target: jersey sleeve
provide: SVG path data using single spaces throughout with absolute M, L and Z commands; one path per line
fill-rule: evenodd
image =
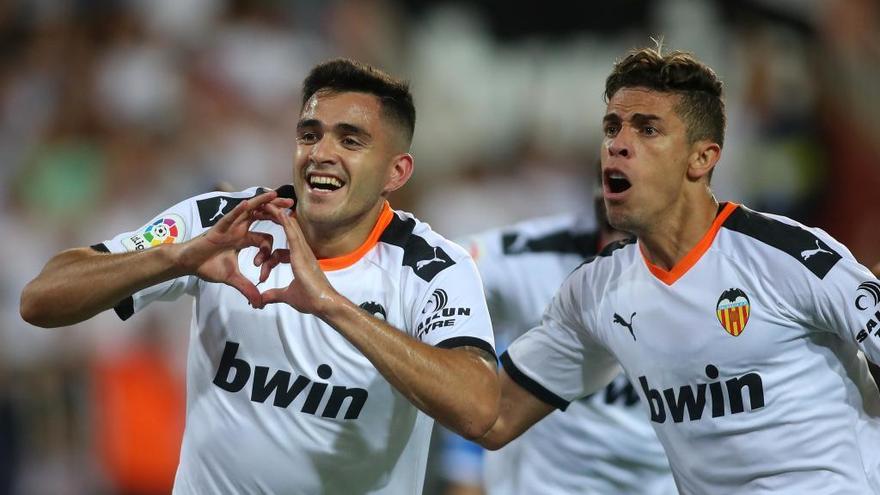
M 449 268 L 442 271 L 436 276 L 411 306 L 410 321 L 413 327 L 412 334 L 422 342 L 439 347 L 448 348 L 467 346 L 477 347 L 495 355 L 493 331 L 480 277 L 473 261 L 470 257 L 464 257 Z
M 201 233 L 198 216 L 195 212 L 196 199 L 192 198 L 181 202 L 167 209 L 136 230 L 120 233 L 112 238 L 92 247 L 100 252 L 119 253 L 144 251 L 164 244 L 181 243 L 191 239 L 195 231 Z M 192 293 L 198 280 L 196 276 L 184 276 L 162 282 L 139 291 L 117 304 L 114 309 L 121 320 L 126 320 L 152 302 L 158 300 L 175 300 L 185 293 Z
M 543 401 L 564 411 L 571 401 L 584 397 L 607 385 L 620 371 L 616 358 L 594 338 L 585 323 L 583 308 L 583 295 L 584 274 L 578 269 L 564 283 L 546 310 L 541 323 L 515 340 L 501 358 L 501 362 L 508 375 L 518 384 Z
M 858 263 L 846 249 L 828 236 L 822 238 L 833 250 L 840 254 L 840 258 L 823 278 L 814 277 L 808 271 L 804 275 L 805 280 L 800 281 L 810 290 L 799 290 L 800 297 L 796 299 L 797 308 L 795 309 L 808 324 L 819 329 L 834 332 L 847 341 L 856 343 L 869 360 L 876 364 L 880 364 L 880 281 L 865 267 Z
M 478 234 L 472 235 L 464 239 L 459 243 L 468 251 L 477 267 L 481 280 L 490 314 L 494 324 L 498 322 L 499 318 L 503 319 L 504 307 L 504 288 L 508 280 L 505 276 L 504 261 L 499 231 L 488 231 Z M 495 331 L 496 335 L 499 330 L 496 325 Z

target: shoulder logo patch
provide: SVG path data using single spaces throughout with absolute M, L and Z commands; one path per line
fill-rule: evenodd
M 455 263 L 442 248 L 435 246 L 430 246 L 425 243 L 421 249 L 414 249 L 404 253 L 404 264 L 412 267 L 416 275 L 426 281 L 431 281 L 438 273 L 455 264 Z
M 735 337 L 739 336 L 744 330 L 749 318 L 750 312 L 750 302 L 748 297 L 744 291 L 738 288 L 731 288 L 723 292 L 719 298 L 716 307 L 716 315 L 723 328 L 731 335 Z
M 865 310 L 872 307 L 876 307 L 880 302 L 880 284 L 876 281 L 867 281 L 860 284 L 857 289 L 857 295 L 855 301 L 855 307 L 859 310 Z M 868 297 L 872 301 L 867 301 Z M 867 302 L 867 306 L 862 304 Z
M 448 300 L 448 296 L 445 290 L 441 289 L 435 289 L 425 307 L 422 311 L 422 314 L 432 314 L 446 307 Z
M 245 200 L 253 198 L 267 191 L 267 189 L 260 187 L 256 191 L 252 196 L 241 198 L 236 198 L 229 196 L 216 196 L 207 198 L 197 201 L 197 206 L 202 227 L 208 228 L 214 225 L 226 214 L 236 207 L 240 203 Z M 292 187 L 282 186 L 277 191 L 281 197 L 293 197 Z
M 744 234 L 786 253 L 797 260 L 818 278 L 823 279 L 842 257 L 827 244 L 810 231 L 795 225 L 791 225 L 740 206 L 730 215 L 723 225 L 730 230 Z
M 143 231 L 128 238 L 121 241 L 127 251 L 137 251 L 146 249 L 163 244 L 170 244 L 185 237 L 186 231 L 186 227 L 182 217 L 176 214 L 170 213 L 161 217 L 145 227 Z
M 816 249 L 809 249 L 801 251 L 800 255 L 804 261 L 808 261 L 812 257 L 817 255 L 823 253 L 830 255 L 834 255 L 833 252 L 822 248 L 819 244 L 819 240 L 817 238 L 815 241 Z
M 215 196 L 217 197 L 208 198 L 197 201 L 197 206 L 202 227 L 207 228 L 216 224 L 224 215 L 228 213 L 240 203 L 247 198 L 233 198 L 226 196 Z

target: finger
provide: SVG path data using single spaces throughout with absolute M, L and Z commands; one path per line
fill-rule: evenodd
M 222 217 L 216 224 L 214 228 L 222 232 L 229 230 L 238 218 L 241 217 L 248 207 L 248 200 L 243 200 L 238 204 L 227 214 Z
M 239 291 L 248 301 L 251 306 L 257 308 L 263 307 L 262 298 L 258 288 L 249 280 L 239 273 L 235 273 L 227 279 L 226 283 Z
M 257 247 L 259 250 L 254 259 L 254 266 L 259 266 L 265 258 L 267 258 L 272 251 L 273 243 L 273 238 L 271 234 L 260 232 L 247 231 L 244 241 L 238 246 L 238 249 L 242 249 L 249 246 Z
M 290 198 L 283 198 L 279 197 L 274 199 L 269 203 L 276 207 L 284 209 L 291 208 L 293 207 L 295 203 L 294 199 Z
M 276 288 L 277 289 L 271 289 L 261 294 L 261 303 L 263 308 L 267 304 L 281 303 L 285 302 L 285 290 Z
M 264 205 L 269 203 L 277 198 L 277 192 L 273 191 L 268 191 L 254 197 L 249 200 L 249 210 L 253 211 L 260 208 Z
M 269 258 L 265 261 L 261 267 L 260 279 L 259 283 L 265 282 L 268 278 L 269 273 L 277 266 L 282 263 L 290 263 L 289 256 L 289 251 L 285 249 L 280 249 L 273 252 Z

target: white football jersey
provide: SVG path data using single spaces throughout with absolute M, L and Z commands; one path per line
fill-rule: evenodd
M 352 344 L 320 319 L 279 303 L 256 311 L 236 289 L 190 276 L 167 281 L 134 294 L 116 308 L 123 320 L 155 300 L 175 299 L 185 293 L 195 296 L 187 369 L 187 415 L 174 494 L 230 493 L 241 494 L 410 494 L 421 493 L 433 421 L 393 388 Z M 319 261 L 333 287 L 359 306 L 424 343 L 440 347 L 475 346 L 494 354 L 492 330 L 478 273 L 466 251 L 438 235 L 409 214 L 386 207 L 365 244 L 347 256 Z M 209 193 L 186 200 L 163 212 L 141 229 L 119 235 L 95 248 L 112 252 L 134 251 L 170 242 L 181 242 L 203 233 L 242 200 L 262 192 L 255 188 L 238 193 Z M 290 265 L 279 265 L 260 290 L 286 286 L 293 280 Z M 260 270 L 251 263 L 257 248 L 248 248 L 240 252 L 239 267 L 244 277 L 257 281 Z M 272 234 L 276 249 L 288 246 L 281 226 L 260 220 L 251 229 Z
M 618 361 L 639 393 L 645 410 L 667 452 L 679 490 L 684 494 L 880 494 L 880 397 L 864 357 L 880 363 L 880 283 L 840 244 L 819 229 L 806 228 L 787 218 L 757 213 L 735 204 L 725 204 L 705 237 L 670 272 L 646 262 L 636 241 L 614 244 L 571 274 L 548 309 L 540 326 L 519 338 L 501 359 L 506 370 L 528 390 L 561 408 L 599 389 L 616 375 Z
M 485 453 L 485 489 L 490 495 L 515 494 L 625 494 L 656 495 L 677 493 L 666 457 L 654 431 L 638 405 L 638 395 L 624 375 L 620 374 L 602 390 L 571 403 L 567 410 L 554 412 L 502 449 Z M 465 241 L 480 270 L 498 342 L 510 342 L 539 323 L 544 310 L 569 274 L 587 258 L 597 254 L 600 240 L 593 218 L 575 215 L 562 215 L 529 220 L 505 228 L 492 230 L 473 236 Z

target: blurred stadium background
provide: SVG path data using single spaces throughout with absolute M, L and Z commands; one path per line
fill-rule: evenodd
M 112 313 L 62 331 L 38 330 L 21 321 L 18 311 L 19 292 L 56 250 L 95 243 L 141 225 L 168 205 L 226 182 L 239 187 L 283 184 L 289 180 L 301 80 L 314 63 L 339 55 L 366 61 L 411 80 L 417 103 L 416 174 L 392 204 L 413 212 L 450 238 L 533 216 L 574 209 L 589 214 L 602 115 L 604 79 L 616 58 L 662 34 L 666 47 L 691 51 L 715 68 L 724 81 L 729 122 L 723 157 L 713 180 L 717 196 L 820 226 L 848 245 L 864 264 L 880 261 L 880 4 L 875 0 L 619 0 L 602 4 L 484 0 L 473 2 L 262 0 L 0 0 L 0 228 L 3 265 L 0 275 L 0 494 L 148 494 L 169 492 L 183 422 L 185 353 L 191 302 L 158 304 L 123 325 Z M 434 455 L 426 494 L 441 494 L 442 472 Z

